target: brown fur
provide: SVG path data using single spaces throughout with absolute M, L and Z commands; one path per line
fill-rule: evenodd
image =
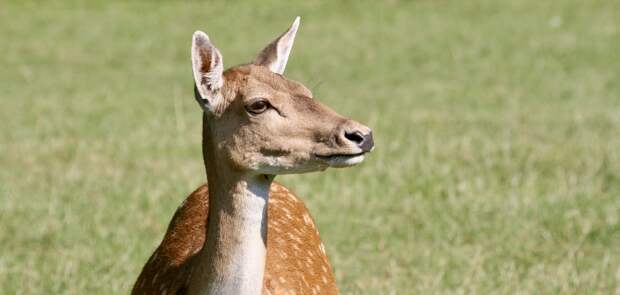
M 271 186 L 269 201 L 266 268 L 263 289 L 263 294 L 322 294 L 338 294 L 332 270 L 316 227 L 307 209 L 299 198 L 283 186 L 275 182 Z M 191 194 L 177 210 L 161 243 L 148 260 L 133 288 L 132 294 L 186 294 L 189 280 L 195 265 L 194 259 L 205 243 L 209 201 L 207 185 L 203 185 Z

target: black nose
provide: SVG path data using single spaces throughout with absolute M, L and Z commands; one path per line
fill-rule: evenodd
M 353 131 L 355 132 L 347 132 L 345 133 L 345 137 L 349 140 L 353 142 L 365 152 L 371 151 L 374 146 L 374 142 L 373 139 L 372 132 L 370 132 L 366 134 L 362 134 L 362 133 L 358 131 Z

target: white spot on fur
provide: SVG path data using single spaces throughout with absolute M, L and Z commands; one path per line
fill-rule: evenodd
M 315 226 L 314 225 L 311 218 L 308 214 L 309 213 L 304 213 L 303 215 L 303 219 L 305 223 L 306 224 L 311 226 Z
M 295 235 L 291 235 L 291 239 L 292 239 L 298 243 L 301 244 L 302 242 L 302 241 L 299 237 Z
M 320 251 L 325 255 L 326 253 L 325 248 L 323 243 L 321 242 L 320 246 L 319 247 Z
M 298 201 L 294 194 L 289 193 L 285 195 L 295 203 Z

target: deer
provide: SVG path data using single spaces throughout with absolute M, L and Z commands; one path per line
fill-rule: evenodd
M 303 201 L 290 190 L 273 180 L 276 175 L 321 171 L 331 167 L 349 167 L 361 163 L 374 148 L 372 132 L 369 127 L 340 115 L 314 98 L 312 92 L 300 82 L 288 79 L 283 76 L 300 21 L 298 16 L 288 29 L 265 47 L 251 63 L 235 66 L 224 71 L 223 58 L 206 33 L 197 30 L 192 36 L 191 59 L 194 82 L 194 96 L 202 110 L 202 149 L 207 182 L 188 196 L 176 211 L 161 242 L 145 264 L 132 289 L 133 294 L 338 294 L 334 274 L 315 223 Z

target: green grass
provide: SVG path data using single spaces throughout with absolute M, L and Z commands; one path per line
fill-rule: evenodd
M 0 289 L 2 294 L 127 294 L 145 260 L 159 242 L 173 213 L 184 197 L 205 180 L 200 150 L 200 111 L 192 97 L 189 50 L 192 31 L 205 29 L 220 49 L 228 66 L 249 61 L 265 43 L 288 26 L 296 14 L 303 18 L 286 76 L 305 82 L 322 102 L 374 128 L 377 150 L 358 168 L 277 178 L 303 197 L 316 218 L 343 294 L 610 294 L 620 291 L 620 1 L 496 1 L 474 0 L 470 1 L 355 1 L 331 2 L 308 1 L 298 5 L 269 1 L 241 4 L 213 2 L 134 2 L 130 4 L 99 2 L 0 2 Z

